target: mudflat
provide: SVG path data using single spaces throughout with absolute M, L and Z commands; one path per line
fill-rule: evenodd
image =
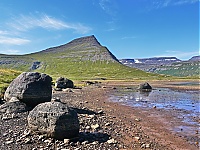
M 0 139 L 1 144 L 0 149 L 53 149 L 102 149 L 128 149 L 173 149 L 198 150 L 199 131 L 196 131 L 196 139 L 198 140 L 191 144 L 185 137 L 175 133 L 170 130 L 170 125 L 178 123 L 173 117 L 174 114 L 179 112 L 167 112 L 161 109 L 153 108 L 147 111 L 140 108 L 134 108 L 109 101 L 109 98 L 112 93 L 118 92 L 118 88 L 122 86 L 128 88 L 131 86 L 136 86 L 141 82 L 129 82 L 109 81 L 103 83 L 65 91 L 54 91 L 52 96 L 60 99 L 60 100 L 76 110 L 78 114 L 80 123 L 80 133 L 78 138 L 60 141 L 48 138 L 44 135 L 38 135 L 29 131 L 27 124 L 27 119 L 28 112 L 17 114 L 12 118 L 3 120 L 0 121 L 1 132 Z M 164 82 L 156 81 L 151 81 L 150 84 L 154 87 L 164 87 L 177 88 L 183 90 L 199 90 L 199 85 L 191 86 L 179 84 L 180 81 L 175 82 L 169 81 Z M 199 117 L 195 119 L 199 121 Z

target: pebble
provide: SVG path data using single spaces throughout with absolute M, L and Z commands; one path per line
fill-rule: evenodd
M 88 141 L 85 141 L 80 144 L 85 145 L 89 143 Z
M 100 127 L 99 124 L 94 124 L 96 125 L 91 125 L 91 128 L 94 129 L 98 129 Z
M 101 110 L 96 113 L 100 114 L 103 114 L 104 113 L 103 110 Z
M 106 123 L 105 126 L 110 126 L 111 124 L 110 123 Z
M 140 137 L 134 137 L 135 140 L 139 141 L 140 139 Z
M 26 138 L 24 142 L 26 143 L 24 144 L 27 144 L 31 143 L 31 139 L 30 138 Z
M 109 144 L 116 144 L 118 142 L 116 140 L 112 139 L 111 139 L 106 142 Z
M 5 144 L 10 144 L 14 142 L 15 141 L 10 140 L 12 141 L 6 141 Z
M 67 144 L 69 144 L 70 140 L 71 139 L 64 139 L 64 143 Z
M 134 120 L 138 122 L 142 120 L 140 118 L 136 118 L 136 119 Z

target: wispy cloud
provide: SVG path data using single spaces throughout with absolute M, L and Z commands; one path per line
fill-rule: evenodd
M 169 51 L 164 51 L 166 52 L 160 55 L 156 56 L 157 57 L 170 56 L 168 57 L 173 56 L 174 56 L 180 59 L 184 59 L 183 60 L 191 58 L 192 56 L 199 55 L 199 50 L 187 52 L 182 51 L 168 50 Z
M 36 15 L 38 16 L 31 15 L 27 16 L 25 15 L 21 15 L 18 17 L 13 18 L 11 22 L 8 23 L 8 25 L 17 30 L 22 31 L 26 31 L 35 28 L 39 27 L 44 29 L 53 30 L 59 30 L 70 29 L 75 30 L 75 32 L 82 34 L 88 33 L 91 29 L 92 28 L 82 25 L 84 24 L 78 23 L 68 23 L 63 21 L 49 16 L 45 14 L 41 14 L 43 15 Z
M 4 30 L 0 30 L 0 44 L 5 45 L 22 45 L 26 44 L 30 42 L 30 40 L 23 38 L 20 37 L 16 37 L 16 36 L 13 32 Z
M 3 54 L 19 54 L 21 52 L 19 50 L 13 49 L 9 49 L 2 51 L 0 49 L 0 53 Z
M 171 6 L 181 5 L 188 4 L 193 4 L 199 2 L 199 0 L 154 0 L 152 4 L 153 4 L 153 8 L 156 8 L 157 9 L 166 7 Z
M 13 45 L 22 45 L 26 44 L 30 42 L 30 40 L 22 38 L 10 37 L 4 36 L 0 36 L 0 44 Z
M 121 38 L 122 40 L 129 39 L 135 39 L 137 37 L 133 36 L 126 36 Z
M 113 17 L 116 15 L 116 11 L 115 6 L 116 8 L 116 3 L 114 1 L 110 0 L 99 0 L 99 4 L 103 11 L 104 11 L 108 14 Z

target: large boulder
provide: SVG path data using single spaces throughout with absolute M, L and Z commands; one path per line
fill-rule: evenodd
M 67 105 L 60 102 L 54 102 L 48 102 L 37 105 L 29 114 L 27 120 L 28 118 L 28 125 L 31 130 L 37 132 L 35 133 L 43 134 L 47 134 L 48 137 L 50 137 L 61 140 L 66 138 L 68 139 L 73 138 L 78 136 L 79 132 L 79 122 L 78 118 L 77 113 L 76 111 L 68 107 Z
M 148 91 L 152 90 L 152 88 L 149 83 L 145 82 L 146 83 L 141 83 L 138 88 L 140 90 L 144 91 Z
M 72 81 L 69 79 L 62 77 L 60 77 L 56 80 L 55 87 L 56 88 L 64 89 L 69 88 L 74 88 L 74 85 L 73 81 Z
M 48 75 L 36 72 L 25 72 L 21 74 L 15 79 L 14 79 L 6 90 L 4 95 L 4 99 L 7 101 L 8 101 L 13 97 L 15 97 L 29 106 L 33 107 L 40 103 L 51 101 L 52 93 L 52 89 L 51 84 L 52 78 L 49 76 Z

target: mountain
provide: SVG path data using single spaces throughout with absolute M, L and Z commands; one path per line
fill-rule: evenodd
M 187 61 L 200 61 L 200 56 L 194 56 Z
M 46 53 L 60 53 L 65 52 L 65 55 L 62 55 L 62 57 L 67 58 L 76 58 L 77 62 L 79 59 L 78 60 L 77 56 L 82 59 L 80 60 L 98 61 L 96 60 L 105 61 L 109 61 L 113 62 L 117 61 L 118 63 L 118 60 L 107 48 L 102 46 L 97 40 L 94 35 L 90 36 L 75 39 L 68 43 L 60 46 L 49 48 L 40 52 L 38 52 L 39 54 Z
M 136 59 L 120 59 L 119 61 L 123 64 L 130 67 L 137 68 L 144 71 L 149 72 L 168 75 L 184 77 L 187 76 L 199 76 L 199 56 L 195 56 L 190 59 L 191 60 L 185 61 L 180 61 L 182 60 L 175 58 L 177 57 L 156 57 L 152 58 Z
M 124 63 L 129 64 L 134 64 L 132 63 L 139 64 L 153 64 L 157 65 L 160 64 L 158 65 L 163 64 L 170 64 L 175 62 L 179 62 L 182 60 L 180 60 L 175 57 L 154 57 L 152 58 L 135 59 L 120 59 L 120 62 L 124 64 Z
M 0 68 L 8 68 L 23 71 L 34 71 L 46 73 L 50 75 L 54 78 L 61 77 L 59 76 L 64 76 L 68 78 L 77 80 L 100 79 L 149 79 L 162 78 L 163 76 L 158 75 L 149 73 L 133 68 L 128 67 L 121 64 L 118 60 L 106 47 L 101 45 L 98 41 L 94 35 L 91 36 L 83 37 L 75 39 L 63 45 L 58 46 L 49 48 L 38 52 L 25 55 L 0 55 Z

